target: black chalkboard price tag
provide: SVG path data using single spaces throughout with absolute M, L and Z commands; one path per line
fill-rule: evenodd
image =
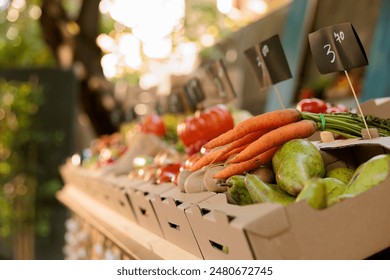
M 280 82 L 288 79 L 292 77 L 292 75 L 279 37 L 277 34 L 265 40 L 246 50 L 245 54 L 256 75 L 258 81 L 259 81 L 261 89 L 263 89 Z
M 217 89 L 218 95 L 222 98 L 224 103 L 226 103 L 236 98 L 236 94 L 229 76 L 225 65 L 222 59 L 218 59 L 211 62 L 206 68 L 206 72 L 209 76 Z
M 167 103 L 168 111 L 168 112 L 175 113 L 185 113 L 185 109 L 186 107 L 185 102 L 182 97 L 180 91 L 174 91 L 169 94 Z
M 351 89 L 359 111 L 361 115 L 370 139 L 372 138 L 371 134 L 365 119 L 355 91 L 352 84 L 347 71 L 351 69 L 363 66 L 368 65 L 368 62 L 366 54 L 358 36 L 354 28 L 351 23 L 342 23 L 334 25 L 328 26 L 309 34 L 309 42 L 312 53 L 318 69 L 323 74 L 334 72 L 344 71 L 345 74 Z
M 190 102 L 190 103 L 195 111 L 198 105 L 198 104 L 205 100 L 205 96 L 200 80 L 197 78 L 191 78 L 187 83 L 185 86 L 184 90 L 186 97 Z
M 308 35 L 310 47 L 316 64 L 319 71 L 323 74 L 348 70 L 363 66 L 368 65 L 367 56 L 359 38 L 354 28 L 351 23 L 340 23 L 320 29 Z

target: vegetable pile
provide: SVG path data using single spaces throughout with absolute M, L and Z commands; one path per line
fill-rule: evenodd
M 313 209 L 323 209 L 342 201 L 356 196 L 382 183 L 389 175 L 390 154 L 380 154 L 375 156 L 355 167 L 340 166 L 331 168 L 325 165 L 319 151 L 311 142 L 305 139 L 296 139 L 288 142 L 276 153 L 272 160 L 272 164 L 275 175 L 275 182 L 267 182 L 259 176 L 249 173 L 242 175 L 234 175 L 226 180 L 229 195 L 234 202 L 239 205 L 246 205 L 256 203 L 264 203 L 269 202 L 285 205 L 305 200 Z
M 207 152 L 197 161 L 191 166 L 190 171 L 193 172 L 200 169 L 205 166 L 217 163 L 224 163 L 225 167 L 219 172 L 215 174 L 214 178 L 225 180 L 231 176 L 245 173 L 262 165 L 269 163 L 274 155 L 281 146 L 291 140 L 307 138 L 319 131 L 328 131 L 346 138 L 351 138 L 362 137 L 362 130 L 365 126 L 362 116 L 348 112 L 327 114 L 303 112 L 295 109 L 284 109 L 265 113 L 250 118 L 242 122 L 219 136 L 212 139 L 203 146 Z M 376 128 L 380 136 L 390 136 L 390 120 L 371 116 L 364 116 L 369 128 Z
M 177 129 L 177 133 L 182 143 L 184 144 L 186 152 L 189 155 L 199 152 L 202 146 L 210 140 L 233 128 L 234 124 L 233 118 L 229 110 L 225 106 L 220 104 L 206 109 L 202 111 L 199 111 L 193 116 L 186 117 L 183 121 L 178 124 Z

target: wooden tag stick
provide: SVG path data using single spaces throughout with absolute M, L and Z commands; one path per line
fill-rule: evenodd
M 372 136 L 369 129 L 365 119 L 365 117 L 360 106 L 360 104 L 359 102 L 356 94 L 350 79 L 347 71 L 345 69 L 344 72 L 346 76 L 351 89 L 357 105 L 359 111 L 363 119 L 364 124 L 366 128 L 369 138 L 372 139 Z
M 274 85 L 273 86 L 274 90 L 280 103 L 282 109 L 284 110 L 285 108 L 284 104 L 279 91 L 277 87 Z

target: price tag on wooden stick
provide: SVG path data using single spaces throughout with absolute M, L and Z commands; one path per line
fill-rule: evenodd
M 349 70 L 358 67 L 368 65 L 368 62 L 366 54 L 358 36 L 354 28 L 351 23 L 342 23 L 322 28 L 308 35 L 311 50 L 316 64 L 319 71 L 323 74 L 340 71 Z
M 222 101 L 226 103 L 232 100 L 236 97 L 236 94 L 224 63 L 223 60 L 219 59 L 212 62 L 206 67 L 206 71 L 207 73 L 210 77 L 214 84 L 217 89 L 218 95 L 224 100 Z
M 262 89 L 266 88 L 272 85 L 283 110 L 285 108 L 279 91 L 275 85 L 277 83 L 292 77 L 292 76 L 281 42 L 278 35 L 274 35 L 268 39 L 261 42 L 244 52 L 254 71 L 261 88 Z
M 200 80 L 197 78 L 191 78 L 187 83 L 185 86 L 185 92 L 188 98 L 192 100 L 194 102 L 193 103 L 197 104 L 205 100 L 205 96 Z
M 275 35 L 265 40 L 246 50 L 245 54 L 254 71 L 262 89 L 263 89 L 287 79 L 291 78 L 292 76 L 281 42 L 278 35 Z
M 184 102 L 180 92 L 178 91 L 174 91 L 169 94 L 167 103 L 168 111 L 168 112 L 175 113 L 184 113 L 185 111 L 185 106 L 186 108 L 185 102 Z
M 363 66 L 368 65 L 367 57 L 358 35 L 351 23 L 342 23 L 322 28 L 308 35 L 311 50 L 318 69 L 323 74 L 340 71 L 344 71 L 359 111 L 365 125 L 369 138 L 372 138 L 370 131 L 361 108 L 356 94 L 348 74 L 347 70 Z

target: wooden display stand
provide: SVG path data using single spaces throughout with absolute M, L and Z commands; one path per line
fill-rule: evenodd
M 153 260 L 159 260 L 163 259 L 176 260 L 199 259 L 199 258 L 169 242 L 161 237 L 138 225 L 102 203 L 92 198 L 86 193 L 75 186 L 67 184 L 57 194 L 57 199 L 72 211 L 77 216 L 97 230 L 119 248 L 121 252 L 122 259 Z

